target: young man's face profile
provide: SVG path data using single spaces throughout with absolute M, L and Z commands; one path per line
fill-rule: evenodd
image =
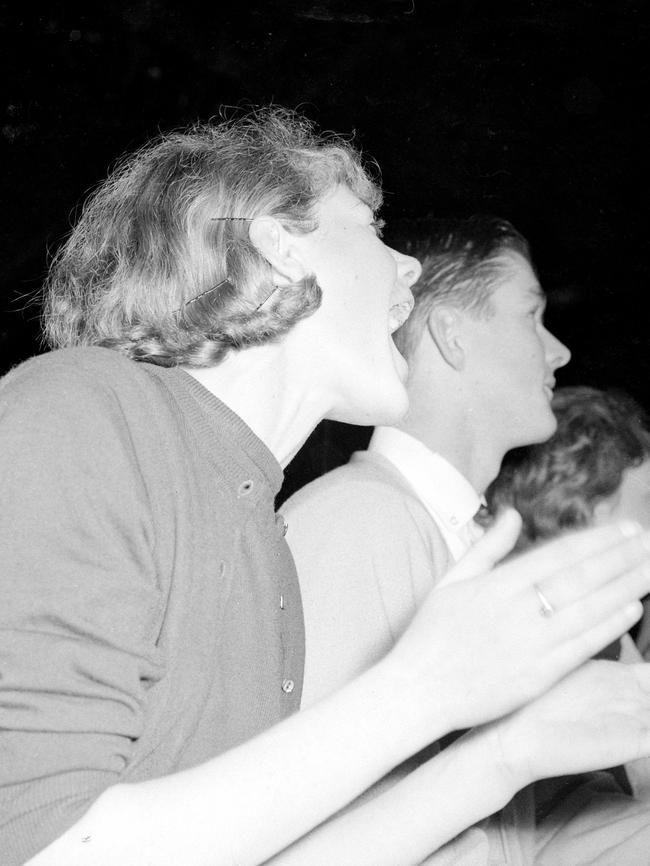
M 491 313 L 485 318 L 474 318 L 471 324 L 467 371 L 478 410 L 489 423 L 489 429 L 504 450 L 544 440 L 553 434 L 557 425 L 550 404 L 555 383 L 554 371 L 569 361 L 570 351 L 546 329 L 543 323 L 545 299 L 531 266 L 522 256 L 513 252 L 503 256 L 504 271 L 491 295 Z

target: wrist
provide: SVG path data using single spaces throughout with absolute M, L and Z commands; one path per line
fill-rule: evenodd
M 507 716 L 483 726 L 480 730 L 484 732 L 487 750 L 492 757 L 494 771 L 501 780 L 503 785 L 512 790 L 512 795 L 537 779 L 530 760 L 532 744 L 518 735 L 516 725 L 513 725 L 511 717 Z
M 411 666 L 404 665 L 400 657 L 391 651 L 367 673 L 376 678 L 377 686 L 383 697 L 382 705 L 379 709 L 383 717 L 390 720 L 399 734 L 400 746 L 403 753 L 398 756 L 399 762 L 456 729 L 450 721 L 451 715 L 446 705 L 444 698 L 431 682 L 427 682 L 424 689 L 423 683 Z

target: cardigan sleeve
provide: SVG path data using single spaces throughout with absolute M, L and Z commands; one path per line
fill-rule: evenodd
M 151 528 L 146 490 L 120 403 L 110 388 L 71 366 L 28 363 L 7 376 L 0 389 L 0 848 L 5 866 L 25 861 L 72 825 L 104 789 L 120 780 L 142 730 L 146 691 L 162 675 L 155 640 L 162 605 L 151 558 Z

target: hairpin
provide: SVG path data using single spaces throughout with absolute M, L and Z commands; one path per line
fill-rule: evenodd
M 196 302 L 201 298 L 223 286 L 227 285 L 230 289 L 234 291 L 234 287 L 226 277 L 225 279 L 202 292 L 196 296 L 188 300 L 179 308 L 175 310 L 173 314 L 176 315 L 180 313 L 188 306 Z M 253 312 L 258 311 L 271 297 L 277 290 L 279 286 L 275 285 L 272 290 L 261 303 L 254 308 Z
M 222 286 L 227 285 L 234 290 L 234 288 L 227 278 L 185 302 L 181 307 L 174 311 L 174 315 L 181 313 L 186 307 L 194 303 L 206 295 L 214 291 Z M 209 221 L 251 221 L 255 218 L 240 217 L 238 216 L 219 216 L 217 217 L 211 217 Z M 269 299 L 279 287 L 275 286 L 272 291 L 253 311 L 259 310 Z
M 184 310 L 188 306 L 194 303 L 206 295 L 227 284 L 231 289 L 235 289 L 226 277 L 225 279 L 202 292 L 196 296 L 184 302 L 182 306 L 174 311 L 174 315 L 178 314 Z

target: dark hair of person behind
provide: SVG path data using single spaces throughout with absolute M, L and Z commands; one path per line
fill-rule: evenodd
M 650 458 L 650 419 L 641 406 L 629 395 L 620 391 L 604 391 L 588 387 L 568 387 L 557 390 L 552 403 L 558 424 L 557 431 L 547 442 L 513 450 L 505 456 L 499 475 L 485 493 L 490 513 L 494 514 L 503 506 L 514 506 L 522 516 L 524 526 L 516 548 L 521 551 L 535 542 L 550 538 L 561 532 L 589 525 L 597 503 L 614 495 L 621 484 L 626 469 L 638 466 Z

